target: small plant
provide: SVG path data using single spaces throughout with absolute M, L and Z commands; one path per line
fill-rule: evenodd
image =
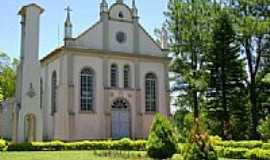
M 177 151 L 177 144 L 173 126 L 172 125 L 169 120 L 168 120 L 160 114 L 158 113 L 155 117 L 152 125 L 151 130 L 146 147 L 148 156 L 155 159 L 164 159 L 171 158 Z
M 261 135 L 262 136 L 264 140 L 270 139 L 270 116 L 268 116 L 263 122 L 262 120 L 259 126 L 258 125 L 258 130 Z
M 209 137 L 207 133 L 202 133 L 200 130 L 199 122 L 197 119 L 194 123 L 194 127 L 192 130 L 189 142 L 189 144 L 185 147 L 184 151 L 184 155 L 183 159 L 186 160 L 218 160 L 218 157 L 216 152 L 213 147 L 213 145 L 210 141 Z

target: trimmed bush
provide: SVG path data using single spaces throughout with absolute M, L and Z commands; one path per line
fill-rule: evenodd
M 261 160 L 270 160 L 270 150 L 266 150 L 258 148 L 254 149 L 241 148 L 237 148 L 225 147 L 216 146 L 214 147 L 217 153 L 218 153 L 218 157 L 226 158 L 237 159 L 244 159 Z
M 245 158 L 251 159 L 254 160 L 270 160 L 270 150 L 257 149 L 253 149 L 248 151 L 247 152 L 245 156 Z
M 270 150 L 270 143 L 265 143 L 262 145 L 262 149 L 269 150 Z
M 148 141 L 146 145 L 147 153 L 151 158 L 158 159 L 164 159 L 171 158 L 177 151 L 177 143 L 173 127 L 169 120 L 168 120 L 160 114 L 158 112 L 155 117 L 152 125 L 151 130 Z
M 44 142 L 34 142 L 30 143 L 14 144 L 10 144 L 8 147 L 8 151 L 53 151 L 74 150 L 127 150 L 140 151 L 145 150 L 146 141 L 142 140 L 139 140 L 133 141 L 129 139 L 125 138 L 125 139 L 114 141 L 109 140 L 105 141 L 87 141 L 75 142 L 65 143 L 60 141 Z
M 261 148 L 263 144 L 263 142 L 261 141 L 221 141 L 219 142 L 214 145 L 219 146 L 225 147 L 240 148 L 246 148 L 250 149 L 257 148 Z
M 5 140 L 1 139 L 0 140 L 0 151 L 2 151 L 6 150 L 7 146 L 7 142 Z
M 228 147 L 230 148 L 224 148 L 223 152 L 223 156 L 221 157 L 236 159 L 241 159 L 245 158 L 245 155 L 248 150 L 247 148 L 232 148 Z

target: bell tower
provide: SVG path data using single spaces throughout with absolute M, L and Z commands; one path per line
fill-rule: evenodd
M 22 7 L 18 14 L 21 16 L 21 61 L 18 70 L 17 84 L 16 89 L 17 110 L 17 125 L 14 138 L 17 138 L 13 141 L 19 142 L 32 141 L 42 141 L 42 112 L 40 106 L 40 74 L 39 49 L 39 36 L 40 16 L 44 11 L 41 7 L 36 4 L 30 4 Z

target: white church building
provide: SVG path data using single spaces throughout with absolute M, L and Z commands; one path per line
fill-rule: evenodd
M 170 113 L 168 67 L 170 59 L 166 57 L 166 43 L 167 37 L 165 33 L 161 35 L 161 45 L 154 40 L 139 23 L 138 11 L 134 0 L 131 7 L 120 0 L 109 6 L 106 0 L 102 0 L 100 6 L 100 18 L 94 25 L 77 36 L 72 36 L 72 21 L 70 15 L 70 7 L 67 8 L 67 16 L 65 24 L 64 46 L 56 49 L 39 61 L 39 33 L 40 17 L 45 10 L 36 4 L 30 4 L 22 7 L 19 13 L 21 17 L 21 61 L 18 71 L 16 95 L 11 112 L 8 112 L 11 117 L 0 120 L 0 135 L 8 135 L 16 142 L 51 140 L 55 139 L 68 141 L 90 139 L 116 139 L 127 137 L 134 139 L 147 138 L 155 113 L 159 112 L 168 117 Z

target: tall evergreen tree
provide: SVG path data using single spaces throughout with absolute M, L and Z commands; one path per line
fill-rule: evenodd
M 209 2 L 208 0 L 195 0 L 191 1 L 181 0 L 170 0 L 168 6 L 168 11 L 164 14 L 167 16 L 168 28 L 170 33 L 171 45 L 171 50 L 173 54 L 173 61 L 172 70 L 177 73 L 179 73 L 186 84 L 188 84 L 185 88 L 185 92 L 188 96 L 187 95 L 185 99 L 188 103 L 194 114 L 195 119 L 199 117 L 200 102 L 207 84 L 205 76 L 206 74 L 204 66 L 204 59 L 205 55 L 209 48 L 209 44 L 211 41 L 211 33 L 210 29 L 211 21 Z
M 211 129 L 214 133 L 212 134 L 217 134 L 226 139 L 232 138 L 233 128 L 240 127 L 239 122 L 245 118 L 248 120 L 248 115 L 245 103 L 245 88 L 244 81 L 246 77 L 244 67 L 244 61 L 240 57 L 240 44 L 239 44 L 234 30 L 229 15 L 226 10 L 222 10 L 220 15 L 217 19 L 216 26 L 213 33 L 213 46 L 209 53 L 208 58 L 208 67 L 210 71 L 209 92 L 208 103 L 207 108 L 207 114 L 211 125 L 209 125 Z M 232 117 L 234 120 L 235 124 L 232 124 Z M 237 127 L 233 127 L 234 125 L 238 125 Z M 241 117 L 238 116 L 238 114 L 241 114 Z M 247 126 L 244 127 L 248 128 Z

